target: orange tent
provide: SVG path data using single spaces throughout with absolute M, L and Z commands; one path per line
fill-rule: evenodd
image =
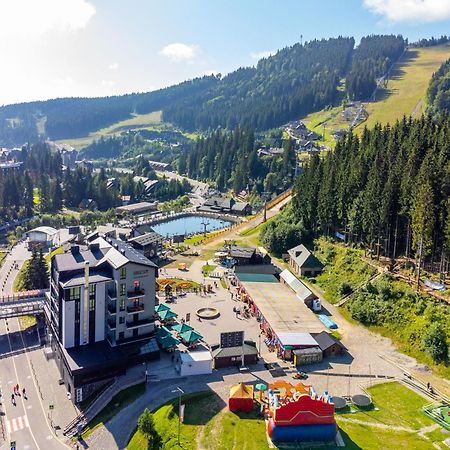
M 230 411 L 240 411 L 249 412 L 253 409 L 254 387 L 251 385 L 246 385 L 243 383 L 239 383 L 239 384 L 231 386 L 229 398 L 228 402 L 228 406 Z

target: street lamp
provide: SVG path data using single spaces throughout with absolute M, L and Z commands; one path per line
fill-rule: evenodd
M 181 388 L 177 386 L 176 389 L 171 391 L 173 393 L 174 393 L 178 392 L 179 396 L 179 411 L 178 416 L 179 414 L 178 427 L 178 446 L 180 446 L 180 440 L 181 422 L 181 397 L 184 392 Z

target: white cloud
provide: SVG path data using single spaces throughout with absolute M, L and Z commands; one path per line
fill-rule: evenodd
M 116 85 L 116 81 L 114 80 L 101 80 L 101 84 L 103 87 L 110 88 L 114 87 Z
M 109 64 L 108 67 L 109 70 L 117 70 L 119 68 L 119 64 L 116 62 Z
M 190 44 L 190 45 L 182 43 L 172 43 L 162 48 L 159 53 L 170 60 L 174 62 L 191 61 L 198 55 L 200 51 L 200 47 L 198 45 Z
M 269 51 L 251 52 L 250 54 L 251 58 L 258 60 L 263 59 L 261 58 L 266 58 L 275 54 L 277 52 L 270 50 Z
M 85 0 L 2 0 L 0 3 L 0 37 L 4 37 L 27 38 L 41 35 L 51 31 L 63 32 L 68 31 L 75 31 L 86 27 L 96 11 L 94 6 L 89 2 Z
M 390 22 L 433 22 L 442 21 L 450 18 L 450 0 L 363 0 L 364 6 L 372 12 L 385 18 Z

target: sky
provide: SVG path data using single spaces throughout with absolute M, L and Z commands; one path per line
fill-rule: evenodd
M 6 104 L 60 97 L 87 96 L 102 96 L 153 90 L 206 74 L 217 73 L 225 74 L 239 67 L 254 65 L 258 59 L 300 41 L 340 36 L 353 36 L 358 40 L 368 34 L 401 34 L 412 42 L 420 38 L 450 34 L 450 0 L 182 0 L 0 0 L 0 104 Z

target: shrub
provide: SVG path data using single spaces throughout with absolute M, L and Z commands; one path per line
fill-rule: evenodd
M 435 362 L 442 362 L 447 361 L 448 357 L 448 349 L 447 336 L 445 332 L 439 323 L 433 323 L 426 331 L 424 335 L 423 342 L 426 351 L 428 352 Z

